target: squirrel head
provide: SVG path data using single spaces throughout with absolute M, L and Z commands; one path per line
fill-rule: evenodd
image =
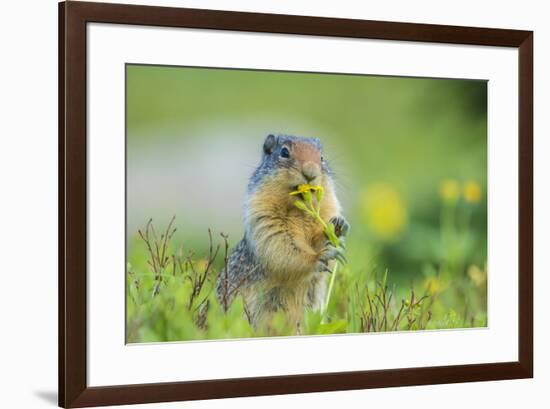
M 269 134 L 266 138 L 263 145 L 262 159 L 260 165 L 253 174 L 249 184 L 249 191 L 253 190 L 261 184 L 266 177 L 282 185 L 290 191 L 295 190 L 298 185 L 305 184 L 320 185 L 325 181 L 323 176 L 330 175 L 331 171 L 323 155 L 323 149 L 320 140 L 316 138 L 301 137 L 288 135 L 279 135 Z

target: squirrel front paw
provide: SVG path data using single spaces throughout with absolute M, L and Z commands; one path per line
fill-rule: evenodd
M 325 245 L 320 254 L 319 259 L 317 263 L 317 271 L 322 272 L 330 272 L 331 270 L 329 267 L 329 262 L 334 260 L 339 261 L 344 265 L 347 261 L 343 253 L 343 249 L 339 247 L 334 246 L 330 241 L 326 241 Z
M 344 217 L 340 216 L 336 216 L 336 217 L 331 218 L 329 222 L 333 224 L 334 226 L 336 236 L 340 238 L 344 238 L 348 233 L 350 229 L 350 225 Z

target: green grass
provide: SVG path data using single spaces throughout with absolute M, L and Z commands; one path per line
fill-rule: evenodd
M 202 254 L 195 252 L 176 240 L 175 218 L 162 231 L 158 231 L 151 219 L 138 233 L 130 244 L 127 269 L 127 342 L 131 343 L 301 335 L 316 335 L 478 327 L 487 325 L 486 306 L 486 269 L 472 264 L 465 244 L 468 240 L 471 206 L 453 197 L 441 200 L 441 223 L 436 234 L 441 239 L 440 259 L 438 263 L 427 263 L 419 279 L 407 286 L 399 285 L 388 270 L 355 265 L 351 262 L 339 267 L 331 296 L 324 313 L 307 311 L 298 333 L 285 319 L 284 312 L 280 312 L 264 327 L 255 330 L 249 325 L 246 309 L 239 295 L 225 312 L 215 296 L 216 282 L 232 244 L 236 244 L 239 238 L 230 238 L 221 233 L 214 234 L 210 229 L 204 233 L 209 243 Z

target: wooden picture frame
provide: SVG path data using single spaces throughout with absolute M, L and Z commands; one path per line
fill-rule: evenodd
M 533 377 L 533 32 L 526 31 L 311 17 L 97 3 L 68 1 L 59 4 L 59 405 L 65 407 L 112 405 L 312 392 L 524 378 Z M 324 36 L 511 47 L 519 49 L 519 140 L 519 266 L 519 319 L 518 360 L 513 362 L 296 375 L 97 387 L 89 387 L 87 383 L 87 167 L 86 25 L 92 22 L 123 24 Z

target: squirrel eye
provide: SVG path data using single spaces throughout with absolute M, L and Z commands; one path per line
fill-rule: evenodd
M 290 153 L 287 147 L 284 147 L 281 149 L 280 156 L 284 158 L 288 158 L 290 157 Z

